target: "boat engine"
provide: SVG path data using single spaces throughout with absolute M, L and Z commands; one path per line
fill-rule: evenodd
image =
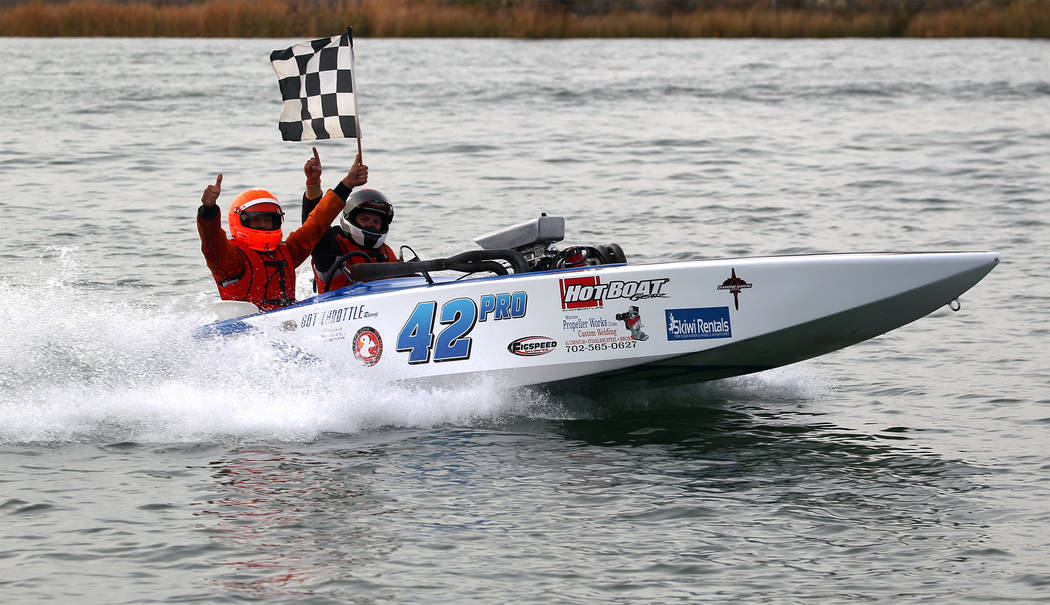
M 480 247 L 487 250 L 512 249 L 521 254 L 528 263 L 530 271 L 536 271 L 597 265 L 625 263 L 626 257 L 621 247 L 615 243 L 591 246 L 572 246 L 559 250 L 553 244 L 564 240 L 565 217 L 548 216 L 543 212 L 539 217 L 480 236 L 474 240 Z
M 425 260 L 416 259 L 394 263 L 368 263 L 347 264 L 352 256 L 362 254 L 355 251 L 339 256 L 322 278 L 325 284 L 329 284 L 338 271 L 345 271 L 351 282 L 362 282 L 388 278 L 421 275 L 434 284 L 429 272 L 450 270 L 466 274 L 487 273 L 502 275 L 596 265 L 626 263 L 626 257 L 621 247 L 616 244 L 589 246 L 571 246 L 560 250 L 553 246 L 564 238 L 564 218 L 543 215 L 539 217 L 479 237 L 474 240 L 483 249 L 464 252 L 450 257 Z

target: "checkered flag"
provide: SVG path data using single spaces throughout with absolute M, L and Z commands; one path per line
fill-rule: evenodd
M 305 141 L 338 138 L 359 138 L 353 71 L 352 29 L 348 27 L 344 34 L 296 44 L 286 49 L 272 51 L 270 59 L 278 78 L 283 103 L 279 126 L 284 141 Z

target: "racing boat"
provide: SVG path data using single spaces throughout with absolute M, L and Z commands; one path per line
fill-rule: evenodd
M 832 352 L 903 326 L 957 300 L 1000 262 L 997 252 L 848 253 L 732 258 L 631 265 L 618 245 L 555 247 L 564 237 L 564 218 L 545 215 L 475 239 L 480 248 L 447 258 L 389 263 L 345 264 L 349 256 L 338 260 L 324 280 L 343 270 L 354 283 L 277 310 L 260 312 L 248 302 L 220 302 L 221 320 L 198 329 L 197 338 L 229 338 L 254 333 L 295 359 L 341 366 L 379 380 L 470 381 L 484 376 L 506 386 L 539 385 L 663 386 L 706 381 L 766 370 Z

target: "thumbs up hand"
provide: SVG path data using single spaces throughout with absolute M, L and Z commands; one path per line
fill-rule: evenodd
M 208 185 L 205 189 L 202 195 L 201 202 L 206 206 L 215 206 L 221 190 L 222 174 L 218 174 L 214 185 Z

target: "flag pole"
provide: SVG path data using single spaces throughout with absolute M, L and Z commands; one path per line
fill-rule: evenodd
M 352 31 L 352 26 L 348 26 L 346 32 L 349 41 L 351 69 L 351 87 L 353 91 L 354 118 L 355 124 L 355 137 L 357 141 L 357 155 L 362 156 L 362 145 L 360 124 L 359 115 L 357 104 L 357 97 L 358 91 L 356 83 L 356 68 L 354 60 L 353 38 Z

